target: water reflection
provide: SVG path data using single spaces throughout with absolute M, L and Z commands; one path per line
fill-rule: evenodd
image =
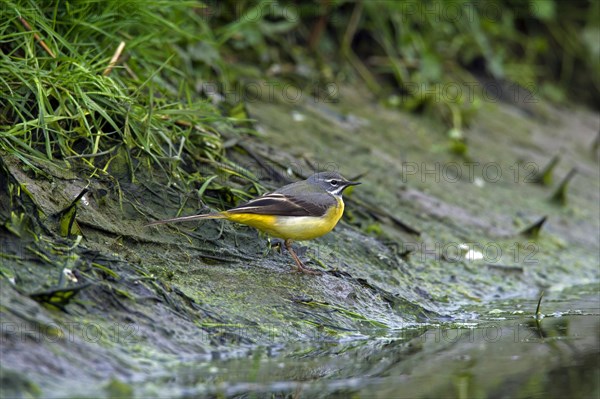
M 549 397 L 597 397 L 600 392 L 599 333 L 598 301 L 596 296 L 585 303 L 586 310 L 580 312 L 554 313 L 540 320 L 522 314 L 511 320 L 492 320 L 401 330 L 391 334 L 349 339 L 345 342 L 303 342 L 272 348 L 254 348 L 249 354 L 236 358 L 181 364 L 162 378 L 153 378 L 160 392 L 181 396 L 222 395 L 228 397 L 315 397 L 406 398 Z

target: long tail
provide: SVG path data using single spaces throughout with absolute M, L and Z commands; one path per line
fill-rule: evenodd
M 191 221 L 202 219 L 222 219 L 227 217 L 224 213 L 209 213 L 211 214 L 196 215 L 186 216 L 168 219 L 162 220 L 154 221 L 145 225 L 144 227 L 163 224 L 172 223 Z

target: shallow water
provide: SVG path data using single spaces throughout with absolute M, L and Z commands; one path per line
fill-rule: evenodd
M 471 398 L 482 397 L 558 397 L 593 398 L 600 394 L 599 336 L 600 332 L 600 301 L 597 288 L 588 286 L 559 293 L 546 295 L 541 307 L 541 317 L 533 317 L 538 301 L 508 301 L 476 308 L 462 309 L 465 319 L 415 326 L 395 331 L 373 331 L 372 335 L 350 336 L 344 341 L 293 342 L 284 346 L 256 347 L 237 354 L 214 353 L 211 359 L 190 358 L 172 363 L 164 370 L 143 381 L 135 393 L 183 396 L 268 397 L 306 397 L 407 398 L 430 397 Z

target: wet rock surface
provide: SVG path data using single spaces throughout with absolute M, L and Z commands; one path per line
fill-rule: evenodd
M 2 191 L 2 219 L 10 220 L 0 232 L 3 253 L 0 285 L 2 325 L 2 396 L 63 396 L 67 394 L 96 396 L 237 395 L 253 392 L 305 393 L 311 397 L 342 392 L 379 392 L 380 397 L 390 397 L 402 381 L 408 381 L 407 398 L 428 383 L 426 377 L 440 368 L 457 366 L 455 376 L 430 386 L 431 396 L 444 391 L 448 384 L 474 394 L 472 365 L 498 371 L 493 344 L 487 358 L 473 354 L 476 349 L 453 343 L 423 344 L 423 335 L 442 326 L 463 335 L 466 319 L 482 330 L 490 323 L 483 316 L 512 300 L 502 315 L 515 310 L 521 324 L 543 289 L 590 316 L 581 320 L 569 313 L 566 323 L 592 337 L 599 329 L 593 322 L 596 290 L 588 287 L 585 305 L 578 297 L 561 296 L 562 289 L 598 282 L 600 176 L 597 151 L 592 145 L 600 125 L 599 115 L 581 109 L 566 110 L 540 104 L 537 113 L 521 113 L 516 106 L 490 102 L 466 131 L 468 152 L 460 157 L 450 152 L 444 129 L 426 118 L 403 114 L 365 99 L 357 89 L 343 88 L 338 103 L 261 102 L 249 104 L 249 111 L 264 137 L 248 139 L 243 145 L 274 168 L 277 174 L 291 179 L 288 170 L 307 177 L 316 169 L 337 169 L 349 178 L 360 175 L 363 183 L 347 196 L 345 218 L 330 235 L 296 246 L 308 266 L 324 271 L 322 277 L 295 274 L 288 254 L 270 250 L 266 238 L 250 228 L 217 221 L 145 228 L 149 220 L 199 212 L 204 204 L 192 194 L 151 185 L 150 177 L 140 173 L 136 181 L 89 180 L 42 165 L 49 177 L 34 176 L 17 160 L 3 157 L 3 187 L 23 187 L 18 206 L 34 212 L 30 221 L 20 222 L 11 217 L 8 192 Z M 58 237 L 61 222 L 55 217 L 85 188 L 89 190 L 77 205 L 76 221 L 84 237 L 77 241 Z M 267 186 L 283 185 L 247 152 L 239 151 L 231 156 L 261 173 Z M 556 154 L 560 157 L 550 185 L 536 184 L 533 178 Z M 578 171 L 568 185 L 566 205 L 550 200 L 561 179 L 574 168 Z M 543 217 L 547 217 L 538 234 L 521 234 Z M 597 342 L 580 341 L 586 353 L 598 353 Z M 486 382 L 477 388 L 488 393 L 499 392 L 499 385 Z M 540 371 L 552 376 L 562 366 L 558 364 Z M 531 363 L 504 360 L 508 364 L 530 369 Z M 502 324 L 507 334 L 519 326 Z M 27 238 L 33 229 L 36 239 Z

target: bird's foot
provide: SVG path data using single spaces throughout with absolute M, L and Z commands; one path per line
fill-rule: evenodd
M 322 273 L 318 271 L 309 268 L 304 265 L 295 252 L 291 246 L 291 240 L 286 240 L 285 242 L 285 246 L 288 251 L 294 260 L 296 264 L 297 267 L 296 272 L 300 273 L 317 275 L 321 275 Z
M 295 271 L 293 272 L 298 273 L 299 273 L 315 275 L 322 275 L 323 273 L 319 271 L 315 270 L 305 266 L 305 265 L 300 266 L 300 264 L 297 264 L 297 267 Z

